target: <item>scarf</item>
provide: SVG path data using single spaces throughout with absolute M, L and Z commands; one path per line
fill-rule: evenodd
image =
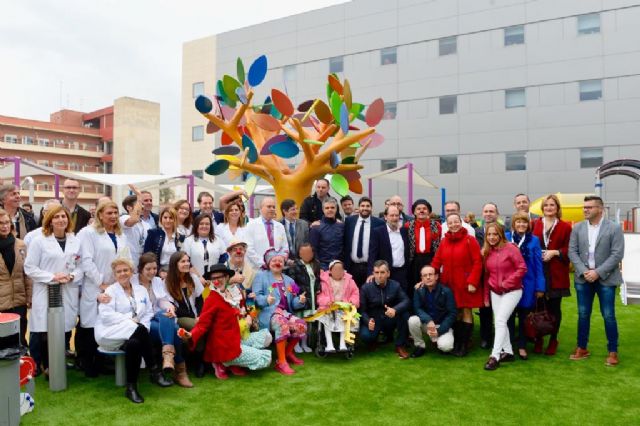
M 515 230 L 512 234 L 512 239 L 514 243 L 518 246 L 522 256 L 526 263 L 528 257 L 528 253 L 527 246 L 532 237 L 531 238 L 531 233 L 527 232 L 524 236 L 520 236 Z
M 428 220 L 430 225 L 425 233 L 426 239 L 425 243 L 431 242 L 429 244 L 425 244 L 427 249 L 427 253 L 435 254 L 440 244 L 440 235 L 439 224 L 433 220 Z M 410 261 L 412 261 L 416 252 L 416 237 L 415 233 L 416 223 L 415 219 L 409 222 L 405 225 L 408 231 L 410 254 Z
M 6 238 L 0 238 L 0 254 L 2 257 L 9 273 L 10 276 L 13 271 L 15 264 L 15 239 L 14 235 L 10 233 Z

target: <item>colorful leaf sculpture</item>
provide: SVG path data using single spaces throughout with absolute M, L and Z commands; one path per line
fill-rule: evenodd
M 264 54 L 255 60 L 252 64 L 249 69 L 248 76 L 248 81 L 250 86 L 255 87 L 259 85 L 263 81 L 266 76 L 267 70 L 267 58 Z

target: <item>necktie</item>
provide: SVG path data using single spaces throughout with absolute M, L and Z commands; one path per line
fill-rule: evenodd
M 209 254 L 207 248 L 207 241 L 208 240 L 204 239 L 202 241 L 204 249 L 204 262 L 207 263 L 208 263 L 209 259 Z
M 295 242 L 295 227 L 293 222 L 290 222 L 289 225 L 289 232 L 292 244 L 296 243 Z
M 273 229 L 273 225 L 271 221 L 267 221 L 265 225 L 266 225 L 267 236 L 268 238 L 270 247 L 274 247 Z
M 357 246 L 356 257 L 359 259 L 363 258 L 363 244 L 364 234 L 365 220 L 362 220 L 358 235 Z
M 420 239 L 419 246 L 419 250 L 421 253 L 426 251 L 426 240 L 425 227 L 423 226 L 421 227 L 420 228 L 420 236 L 419 234 Z

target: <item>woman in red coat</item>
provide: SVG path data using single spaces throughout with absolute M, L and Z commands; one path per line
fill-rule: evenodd
M 468 235 L 467 230 L 462 227 L 462 220 L 459 214 L 453 213 L 447 216 L 448 231 L 441 243 L 431 264 L 436 270 L 442 269 L 440 276 L 440 282 L 450 288 L 454 295 L 457 307 L 462 313 L 462 322 L 456 324 L 454 329 L 456 337 L 455 341 L 454 354 L 458 356 L 465 356 L 467 352 L 467 345 L 473 330 L 473 324 L 472 309 L 483 306 L 483 293 L 481 288 L 482 260 L 479 245 L 474 237 Z
M 241 316 L 238 301 L 227 289 L 229 285 L 229 278 L 234 275 L 234 271 L 221 264 L 211 266 L 210 275 L 214 288 L 205 301 L 201 314 L 191 332 L 182 331 L 183 339 L 190 341 L 190 347 L 194 348 L 200 338 L 206 335 L 205 351 L 203 355 L 204 362 L 212 362 L 216 376 L 220 379 L 227 379 L 227 368 L 235 375 L 242 376 L 246 374 L 242 367 L 254 370 L 267 367 L 271 364 L 271 351 L 264 349 L 266 343 L 271 341 L 270 336 L 263 336 L 265 331 L 254 333 L 247 339 L 242 340 L 239 322 Z
M 547 308 L 557 319 L 557 328 L 555 333 L 551 335 L 548 346 L 545 352 L 546 355 L 555 355 L 558 345 L 557 335 L 562 318 L 561 307 L 562 298 L 570 296 L 570 284 L 568 250 L 571 231 L 571 226 L 566 222 L 561 220 L 562 213 L 560 201 L 556 195 L 550 194 L 543 199 L 542 204 L 543 217 L 533 222 L 533 235 L 537 236 L 540 241 L 543 257 L 543 265 L 546 287 Z M 542 353 L 543 339 L 536 339 L 534 353 Z

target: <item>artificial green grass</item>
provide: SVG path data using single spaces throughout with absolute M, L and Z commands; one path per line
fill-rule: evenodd
M 577 317 L 575 296 L 563 301 L 563 321 L 559 337 L 560 343 L 558 354 L 552 357 L 530 353 L 529 359 L 504 365 L 494 372 L 483 371 L 483 366 L 489 352 L 475 347 L 465 359 L 446 356 L 430 351 L 420 359 L 400 360 L 393 351 L 393 345 L 382 346 L 372 354 L 360 348 L 350 362 L 337 353 L 322 360 L 306 353 L 304 366 L 296 367 L 297 374 L 288 378 L 270 369 L 252 373 L 248 376 L 221 381 L 210 375 L 202 379 L 192 378 L 196 388 L 184 389 L 174 386 L 164 390 L 149 383 L 146 374 L 141 374 L 139 390 L 145 398 L 145 404 L 135 405 L 123 397 L 124 389 L 115 387 L 113 375 L 87 380 L 78 371 L 69 371 L 67 391 L 51 393 L 42 377 L 37 379 L 36 410 L 23 417 L 23 424 L 110 425 L 152 425 L 169 424 L 192 425 L 228 424 L 293 425 L 324 424 L 356 425 L 449 424 L 555 424 L 559 425 L 636 424 L 640 423 L 640 344 L 637 325 L 640 306 L 621 306 L 618 297 L 616 306 L 620 335 L 620 366 L 605 367 L 606 341 L 597 299 L 594 307 L 589 348 L 592 357 L 581 361 L 571 361 L 567 358 L 575 346 Z M 477 325 L 474 340 L 478 342 Z

